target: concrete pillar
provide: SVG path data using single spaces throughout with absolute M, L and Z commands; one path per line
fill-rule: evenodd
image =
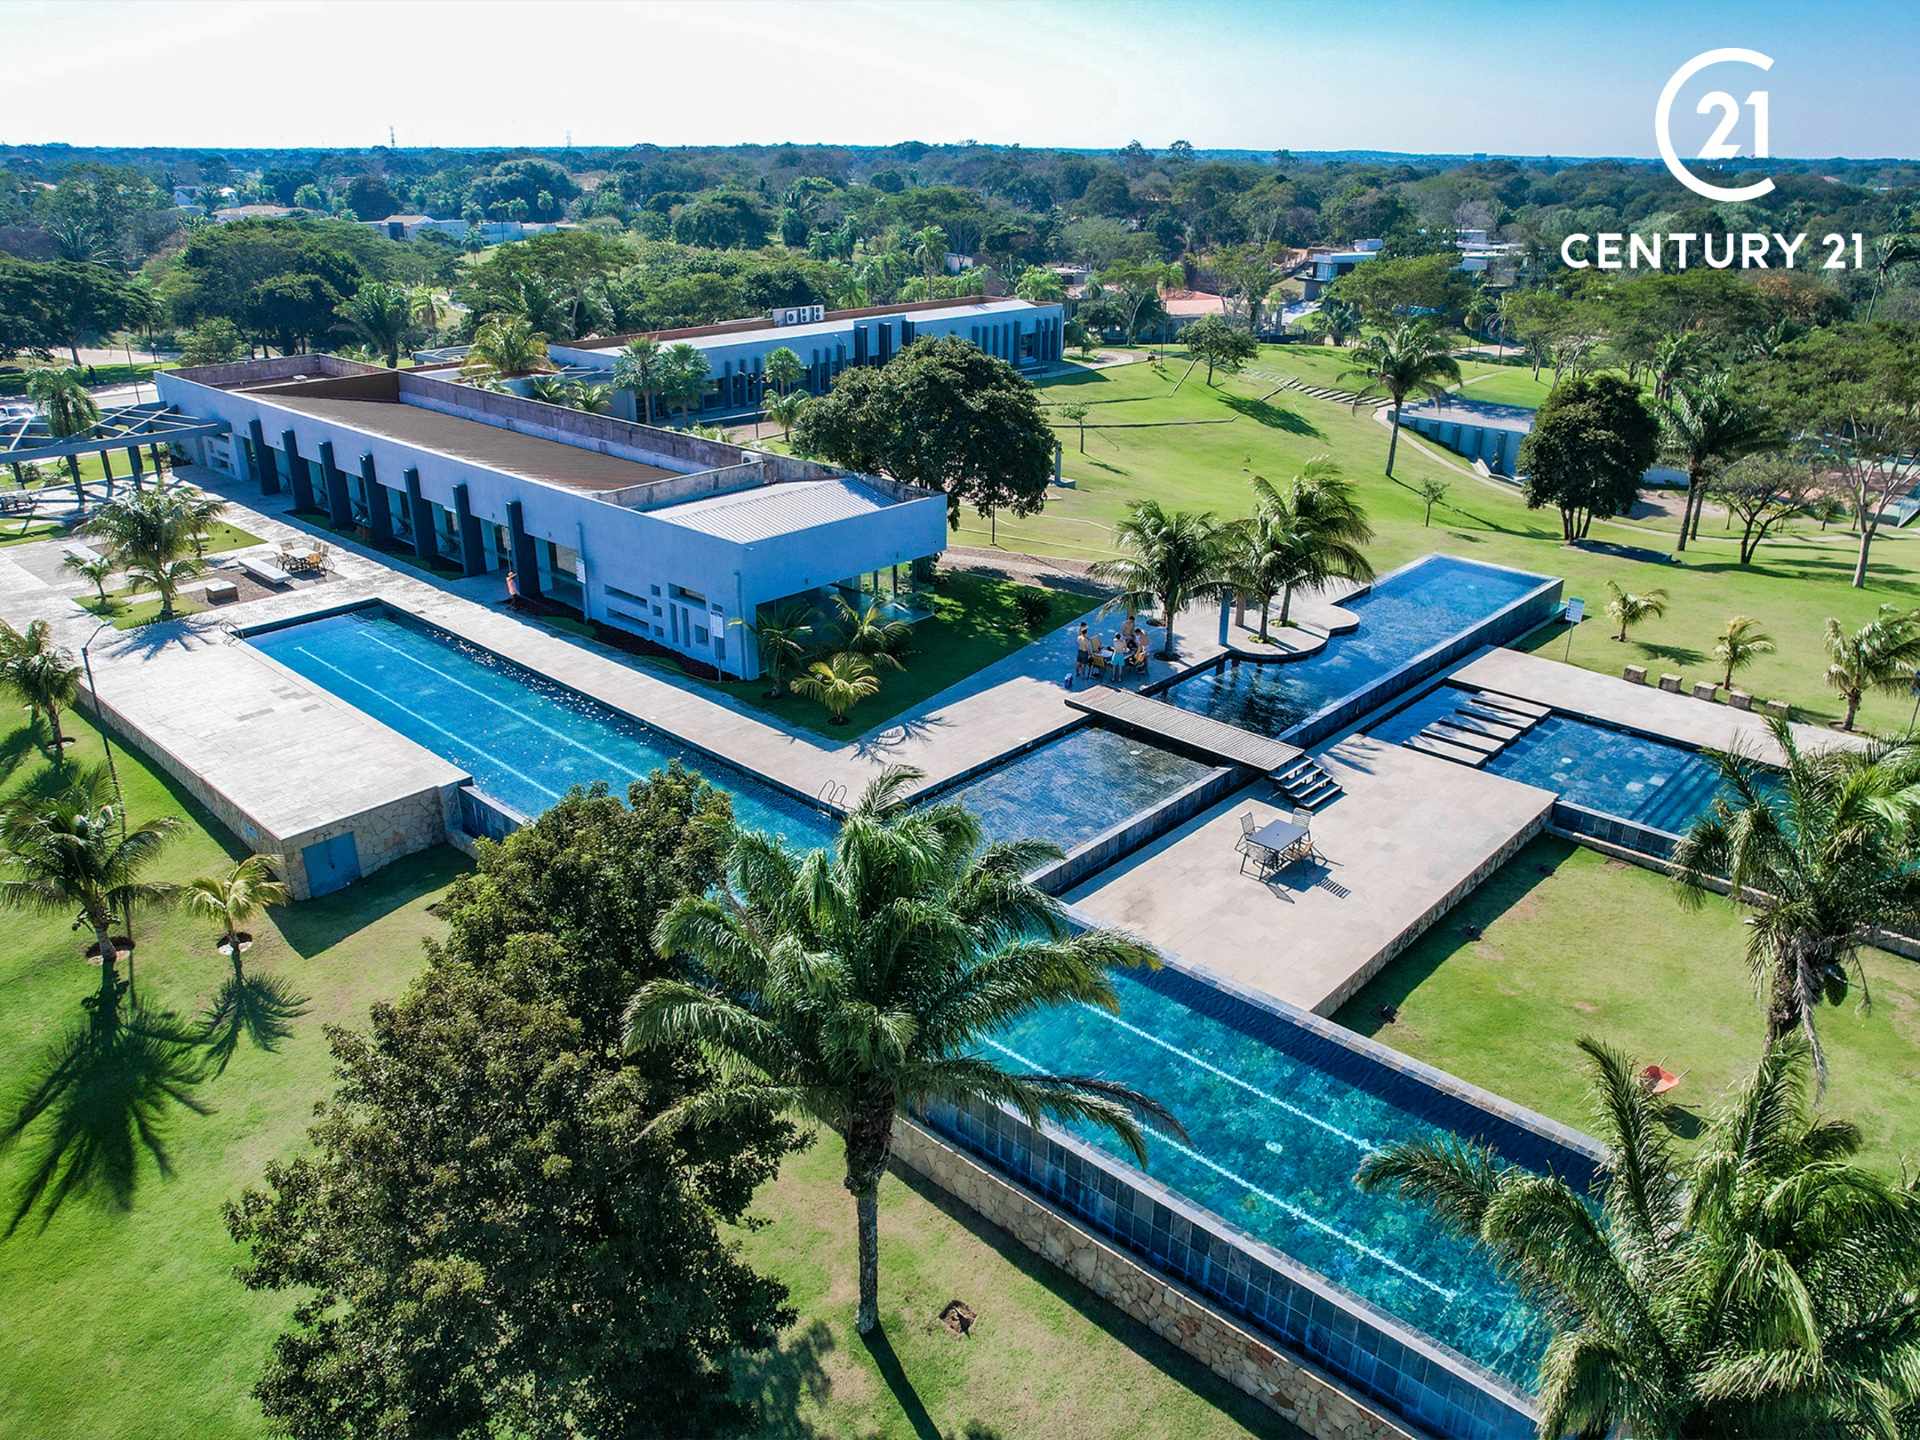
M 327 512 L 333 525 L 342 528 L 352 527 L 353 519 L 350 496 L 345 477 L 336 463 L 332 441 L 322 441 L 318 447 L 326 492 Z
M 295 511 L 311 511 L 317 508 L 307 465 L 299 453 L 297 438 L 294 430 L 290 428 L 282 431 L 282 449 L 287 458 L 290 486 Z
M 248 421 L 248 443 L 252 466 L 252 477 L 257 483 L 262 494 L 274 493 L 277 489 L 273 462 L 266 446 L 261 419 L 255 417 Z
M 431 504 L 423 497 L 418 469 L 410 466 L 402 472 L 413 534 L 414 549 L 417 557 L 431 565 L 438 557 Z
M 511 554 L 519 592 L 525 598 L 538 598 L 541 594 L 537 557 L 533 537 L 525 530 L 522 502 L 516 499 L 506 502 L 506 510 Z
M 360 473 L 366 493 L 369 515 L 369 527 L 374 545 L 383 548 L 393 545 L 393 533 L 388 493 L 378 481 L 374 457 L 370 452 L 365 452 L 360 459 Z
M 140 492 L 143 488 L 143 469 L 138 445 L 128 447 L 127 452 L 130 468 L 130 476 L 133 487 L 136 492 Z
M 468 485 L 462 481 L 453 487 L 454 508 L 462 549 L 462 567 L 464 576 L 474 576 L 484 573 L 487 568 L 480 520 L 471 512 Z
M 114 493 L 114 487 L 115 477 L 111 467 L 110 456 L 110 451 L 104 450 L 99 452 L 101 460 L 107 499 L 112 500 Z

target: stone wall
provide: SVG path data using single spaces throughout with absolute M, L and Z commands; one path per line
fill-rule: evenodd
M 1026 1246 L 1248 1394 L 1254 1396 L 1316 1440 L 1421 1440 L 1421 1435 L 1350 1394 L 1319 1369 L 1253 1335 L 1185 1289 L 1079 1228 L 1061 1212 L 1013 1185 L 912 1122 L 900 1118 L 895 1125 L 894 1157 Z

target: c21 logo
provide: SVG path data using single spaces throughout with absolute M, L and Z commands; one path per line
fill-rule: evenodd
M 1688 190 L 1710 200 L 1725 202 L 1753 201 L 1774 191 L 1774 181 L 1769 177 L 1744 186 L 1726 187 L 1713 185 L 1693 174 L 1676 152 L 1671 134 L 1672 108 L 1683 86 L 1701 70 L 1720 63 L 1742 63 L 1767 72 L 1774 62 L 1771 56 L 1746 48 L 1722 48 L 1701 53 L 1680 66 L 1667 81 L 1656 106 L 1654 129 L 1658 149 L 1670 173 Z M 1719 111 L 1720 122 L 1695 159 L 1726 160 L 1740 154 L 1740 146 L 1729 139 L 1740 120 L 1741 106 L 1728 91 L 1715 90 L 1700 98 L 1695 112 L 1704 115 Z M 1770 120 L 1768 91 L 1755 89 L 1744 100 L 1753 120 L 1753 154 L 1757 159 L 1770 157 Z

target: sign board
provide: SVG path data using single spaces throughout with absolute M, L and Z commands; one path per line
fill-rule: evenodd
M 1566 603 L 1564 619 L 1566 623 L 1577 625 L 1583 621 L 1585 604 L 1584 599 L 1577 597 L 1572 597 Z

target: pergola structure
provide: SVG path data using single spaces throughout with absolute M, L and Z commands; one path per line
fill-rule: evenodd
M 0 418 L 0 464 L 17 464 L 98 454 L 111 481 L 110 451 L 127 451 L 131 475 L 137 485 L 142 471 L 139 450 L 144 445 L 154 448 L 153 467 L 159 471 L 158 446 L 189 437 L 224 434 L 231 428 L 228 420 L 195 418 L 167 403 L 156 401 L 123 406 L 105 412 L 85 432 L 63 437 L 53 435 L 44 416 L 36 414 L 18 418 Z

